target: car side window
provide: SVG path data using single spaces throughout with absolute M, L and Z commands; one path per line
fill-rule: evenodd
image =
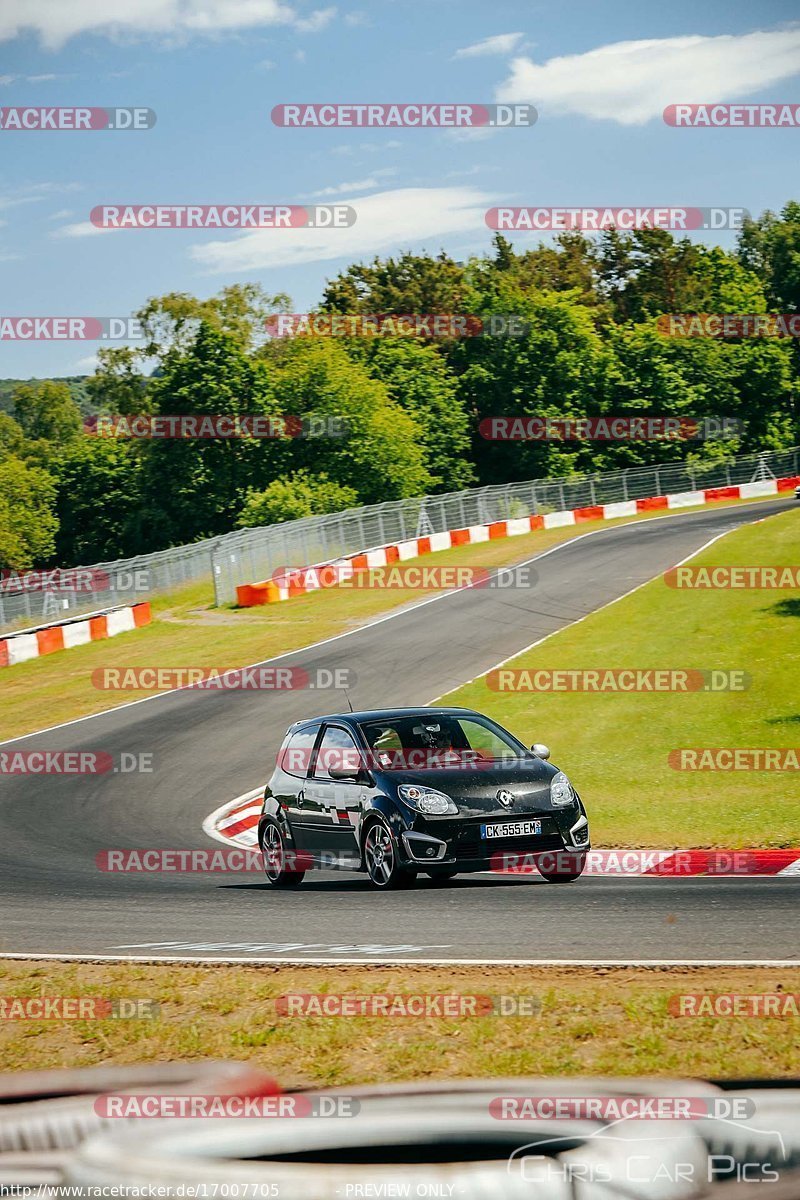
M 362 756 L 352 735 L 342 727 L 328 725 L 317 753 L 313 774 L 314 779 L 330 779 L 329 768 L 333 766 L 358 769 L 362 764 Z
M 280 755 L 280 764 L 283 771 L 294 776 L 305 778 L 309 767 L 313 750 L 319 731 L 319 725 L 297 731 L 289 738 Z

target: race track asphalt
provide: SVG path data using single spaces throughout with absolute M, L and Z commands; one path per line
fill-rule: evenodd
M 254 874 L 108 874 L 97 869 L 96 856 L 107 848 L 211 848 L 201 824 L 213 808 L 265 782 L 283 731 L 296 718 L 342 708 L 341 693 L 182 690 L 3 744 L 1 748 L 101 751 L 153 755 L 153 774 L 119 773 L 81 777 L 0 775 L 0 953 L 320 961 L 500 960 L 507 961 L 798 961 L 797 878 L 589 879 L 558 887 L 528 878 L 465 876 L 439 889 L 424 880 L 410 891 L 376 895 L 361 876 L 318 872 L 294 893 L 274 893 Z M 622 595 L 690 555 L 712 538 L 741 524 L 788 510 L 791 499 L 684 513 L 607 529 L 564 543 L 534 564 L 537 582 L 529 588 L 472 588 L 406 607 L 396 615 L 281 659 L 282 666 L 349 668 L 358 676 L 352 693 L 356 707 L 425 704 L 534 642 Z

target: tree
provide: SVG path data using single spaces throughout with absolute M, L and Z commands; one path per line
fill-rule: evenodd
M 0 411 L 0 461 L 12 455 L 22 457 L 23 448 L 25 443 L 25 436 L 20 424 L 6 413 Z
M 469 417 L 458 395 L 456 381 L 444 358 L 434 345 L 414 338 L 378 338 L 366 341 L 362 352 L 363 360 L 370 375 L 384 385 L 391 401 L 410 415 L 419 429 L 425 464 L 431 476 L 430 488 L 434 491 L 453 491 L 467 487 L 474 481 L 475 473 L 470 461 L 470 432 Z M 353 339 L 348 339 L 346 346 L 353 353 Z
M 755 220 L 746 220 L 740 234 L 738 249 L 740 260 L 744 266 L 758 275 L 763 282 L 771 310 L 786 313 L 800 311 L 800 201 L 791 201 L 785 205 L 779 216 L 768 210 Z
M 338 512 L 356 506 L 357 494 L 355 490 L 330 481 L 325 474 L 312 476 L 306 471 L 298 471 L 284 479 L 276 479 L 261 492 L 249 491 L 245 504 L 237 521 L 237 526 L 244 527 L 270 525 L 321 514 Z
M 326 312 L 385 314 L 411 314 L 458 313 L 463 311 L 463 297 L 466 290 L 466 282 L 463 268 L 442 251 L 436 258 L 425 255 L 415 255 L 408 252 L 397 258 L 380 259 L 376 257 L 369 265 L 355 264 L 325 286 L 321 307 Z
M 277 411 L 285 415 L 310 421 L 323 435 L 292 438 L 287 449 L 286 469 L 323 473 L 335 482 L 355 489 L 362 504 L 422 494 L 432 485 L 419 428 L 412 415 L 391 400 L 384 385 L 348 354 L 340 339 L 301 338 L 278 347 L 274 356 L 266 357 Z
M 80 412 L 66 383 L 45 380 L 41 382 L 19 385 L 12 393 L 14 416 L 26 437 L 32 440 L 43 439 L 61 446 L 80 435 L 82 427 Z
M 58 460 L 58 498 L 57 509 L 60 525 L 56 546 L 57 561 L 62 565 L 77 565 L 126 557 L 153 549 L 157 539 L 144 523 L 140 480 L 142 459 L 134 446 L 118 437 L 87 437 L 70 443 Z
M 242 436 L 226 438 L 198 437 L 150 440 L 140 446 L 142 458 L 142 499 L 145 515 L 160 545 L 178 544 L 227 532 L 233 527 L 249 489 L 266 486 L 287 460 L 279 442 Z M 171 356 L 164 374 L 152 383 L 150 397 L 154 414 L 171 415 L 187 414 L 230 417 L 279 415 L 272 396 L 266 365 L 249 357 L 233 335 L 223 332 L 203 321 L 193 343 L 185 354 Z
M 58 523 L 54 510 L 56 495 L 56 484 L 48 472 L 38 467 L 32 467 L 12 455 L 0 462 L 0 569 L 24 571 L 45 560 L 53 553 Z

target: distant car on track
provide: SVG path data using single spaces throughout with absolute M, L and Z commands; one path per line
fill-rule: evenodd
M 798 500 L 800 500 L 800 485 L 798 485 L 795 490 L 795 495 Z
M 331 868 L 365 871 L 374 886 L 386 890 L 410 885 L 421 871 L 435 881 L 445 882 L 458 873 L 534 867 L 550 882 L 571 882 L 581 874 L 590 844 L 588 821 L 582 801 L 565 774 L 549 763 L 549 749 L 539 744 L 529 748 L 492 720 L 472 710 L 460 708 L 403 708 L 334 714 L 297 722 L 288 729 L 267 787 L 257 833 L 268 881 L 277 888 L 297 886 L 308 869 Z

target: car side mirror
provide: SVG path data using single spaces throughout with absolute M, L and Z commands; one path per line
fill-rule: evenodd
M 331 779 L 345 781 L 345 780 L 356 781 L 361 777 L 361 769 L 357 767 L 347 766 L 332 766 L 328 768 L 328 774 Z
M 534 743 L 531 747 L 532 752 L 538 757 L 546 761 L 550 758 L 550 748 L 544 744 L 538 743 Z

